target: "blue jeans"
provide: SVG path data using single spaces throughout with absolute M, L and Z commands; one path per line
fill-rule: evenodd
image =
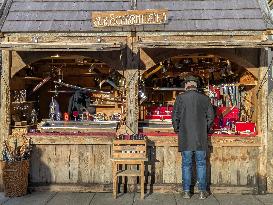
M 199 191 L 206 191 L 207 186 L 206 177 L 206 152 L 204 151 L 183 151 L 182 154 L 182 174 L 183 190 L 186 191 L 190 191 L 191 180 L 192 176 L 192 159 L 193 153 L 195 153 L 195 157 L 197 173 L 197 179 Z

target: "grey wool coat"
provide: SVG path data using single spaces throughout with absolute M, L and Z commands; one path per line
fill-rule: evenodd
M 178 138 L 179 151 L 207 151 L 208 147 L 207 137 L 208 131 L 212 125 L 214 120 L 214 110 L 209 98 L 205 95 L 195 90 L 191 90 L 177 96 L 174 105 L 172 116 L 172 121 L 173 127 L 175 132 L 178 132 Z

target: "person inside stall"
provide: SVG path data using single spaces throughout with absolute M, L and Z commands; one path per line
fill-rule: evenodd
M 206 159 L 208 147 L 207 137 L 208 131 L 213 124 L 214 116 L 214 110 L 209 98 L 203 94 L 198 91 L 198 78 L 194 76 L 188 76 L 185 80 L 185 93 L 178 95 L 175 101 L 172 116 L 172 122 L 174 130 L 178 135 L 179 151 L 182 155 L 182 171 L 183 193 L 183 198 L 191 198 L 190 187 L 191 185 L 192 157 L 194 154 L 196 163 L 197 175 L 198 186 L 200 193 L 200 199 L 205 199 L 208 195 L 207 189 L 206 174 Z
M 69 101 L 68 112 L 70 116 L 71 119 L 75 119 L 75 121 L 80 119 L 80 116 L 82 116 L 82 114 L 88 112 L 89 115 L 92 115 L 96 113 L 96 109 L 93 105 L 92 107 L 92 102 L 90 98 L 90 94 L 86 92 L 79 90 L 78 90 L 70 97 Z

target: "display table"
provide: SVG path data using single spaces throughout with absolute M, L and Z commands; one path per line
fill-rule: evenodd
M 75 133 L 80 132 L 78 133 L 87 132 L 92 132 L 96 131 L 103 132 L 115 131 L 117 128 L 119 122 L 117 121 L 52 121 L 48 119 L 44 119 L 39 125 L 39 130 L 42 132 L 59 132 L 59 133 L 63 132 L 68 133 L 68 132 Z

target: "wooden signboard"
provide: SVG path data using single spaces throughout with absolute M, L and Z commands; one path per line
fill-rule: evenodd
M 96 12 L 91 12 L 92 18 L 92 23 L 93 27 L 102 27 L 121 26 L 141 25 L 158 24 L 162 24 L 167 23 L 168 18 L 167 17 L 168 12 L 165 8 L 160 10 L 138 10 L 118 11 Z

